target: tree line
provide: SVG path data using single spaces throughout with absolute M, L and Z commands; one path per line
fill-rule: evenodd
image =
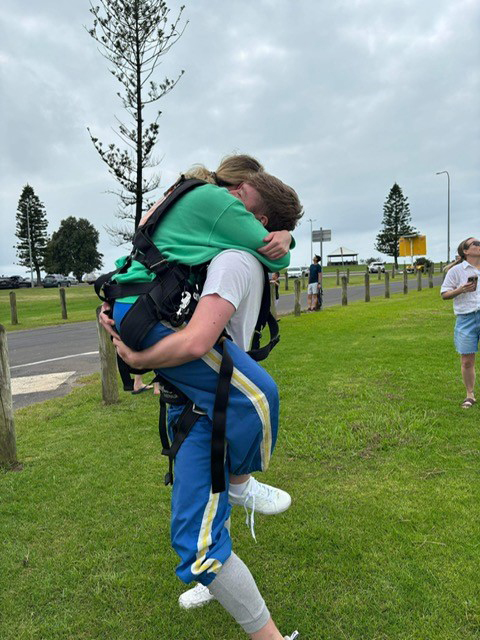
M 36 276 L 37 286 L 41 284 L 41 270 L 51 273 L 58 273 L 64 275 L 71 273 L 80 281 L 83 275 L 102 266 L 102 254 L 98 252 L 99 233 L 87 219 L 70 216 L 61 221 L 59 228 L 49 236 L 47 232 L 48 221 L 45 207 L 30 184 L 26 184 L 23 189 L 18 202 L 16 217 L 16 236 L 18 240 L 16 246 L 19 265 L 34 269 Z

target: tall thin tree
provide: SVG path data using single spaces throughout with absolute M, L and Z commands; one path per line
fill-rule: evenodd
M 40 272 L 43 266 L 46 247 L 48 241 L 47 228 L 48 224 L 44 205 L 35 193 L 33 188 L 27 183 L 23 189 L 17 206 L 16 221 L 16 236 L 18 240 L 16 247 L 18 259 L 18 264 L 27 267 L 32 267 L 36 274 L 37 286 L 41 285 L 41 277 Z
M 154 173 L 146 176 L 146 170 L 157 166 L 158 162 L 153 156 L 153 150 L 158 138 L 160 110 L 149 124 L 145 124 L 145 108 L 159 100 L 174 88 L 184 71 L 174 80 L 166 78 L 160 83 L 153 80 L 153 75 L 162 58 L 182 35 L 186 24 L 180 29 L 180 24 L 184 6 L 180 10 L 175 20 L 169 25 L 169 8 L 164 0 L 100 0 L 100 6 L 91 5 L 90 11 L 94 17 L 93 26 L 88 32 L 100 46 L 100 52 L 112 64 L 110 71 L 123 86 L 123 91 L 117 93 L 130 119 L 127 125 L 116 117 L 119 129 L 115 131 L 127 148 L 111 143 L 106 146 L 88 130 L 95 148 L 113 176 L 120 183 L 120 190 L 113 192 L 121 199 L 118 217 L 124 220 L 133 220 L 136 229 L 144 211 L 153 203 L 145 197 L 159 186 L 160 176 Z M 134 232 L 128 225 L 124 227 L 107 229 L 118 245 L 131 240 Z
M 384 254 L 392 256 L 396 267 L 398 266 L 399 246 L 399 237 L 415 233 L 415 229 L 411 225 L 411 217 L 408 198 L 404 196 L 401 187 L 396 183 L 394 183 L 383 206 L 383 218 L 382 223 L 383 227 L 377 236 L 376 240 L 375 249 Z

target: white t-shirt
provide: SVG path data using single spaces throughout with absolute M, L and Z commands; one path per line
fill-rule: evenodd
M 444 281 L 441 287 L 441 293 L 453 290 L 467 283 L 468 277 L 477 275 L 479 278 L 476 291 L 472 292 L 463 293 L 457 296 L 453 299 L 454 305 L 454 312 L 456 315 L 469 313 L 480 310 L 480 270 L 474 267 L 468 262 L 464 260 L 447 271 Z
M 206 280 L 201 297 L 212 294 L 217 294 L 232 304 L 236 310 L 226 327 L 227 331 L 237 346 L 246 351 L 250 348 L 251 341 L 260 309 L 264 284 L 263 268 L 258 260 L 250 253 L 238 250 L 225 250 L 215 257 L 211 262 L 208 268 Z

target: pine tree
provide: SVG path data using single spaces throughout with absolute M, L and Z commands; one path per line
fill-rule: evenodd
M 376 240 L 375 249 L 384 254 L 394 257 L 395 266 L 398 267 L 399 243 L 399 237 L 415 233 L 415 229 L 410 224 L 411 218 L 408 198 L 404 196 L 401 187 L 395 182 L 384 204 L 383 209 L 383 228 L 378 234 Z
M 144 125 L 145 107 L 159 100 L 172 90 L 184 72 L 183 69 L 175 80 L 165 78 L 161 84 L 151 79 L 162 58 L 182 35 L 184 29 L 178 29 L 184 7 L 182 6 L 176 19 L 168 26 L 169 9 L 163 0 L 100 0 L 100 6 L 91 6 L 90 11 L 94 17 L 93 28 L 87 31 L 99 44 L 102 55 L 113 64 L 110 71 L 123 86 L 123 93 L 117 93 L 130 119 L 128 126 L 118 119 L 118 136 L 127 147 L 122 148 L 113 143 L 104 146 L 89 130 L 90 137 L 98 153 L 120 185 L 120 191 L 113 191 L 120 199 L 118 217 L 124 220 L 134 220 L 135 230 L 143 214 L 153 203 L 144 197 L 159 187 L 160 177 L 157 173 L 146 177 L 146 170 L 158 165 L 152 154 L 158 137 L 160 110 L 148 125 Z M 118 245 L 130 241 L 134 233 L 127 224 L 120 228 L 109 228 L 109 232 Z
M 48 241 L 47 228 L 48 224 L 44 205 L 35 194 L 34 189 L 27 183 L 22 191 L 17 207 L 16 222 L 16 236 L 18 240 L 16 247 L 19 265 L 30 267 L 30 260 L 29 233 L 30 231 L 31 258 L 32 266 L 36 273 L 37 286 L 41 285 L 41 277 L 40 272 L 43 266 L 46 247 Z
M 97 247 L 99 239 L 99 233 L 89 221 L 83 218 L 78 219 L 70 216 L 61 222 L 58 231 L 54 232 L 47 246 L 45 258 L 45 267 L 49 272 L 68 275 L 71 271 L 80 282 L 83 275 L 101 267 L 103 255 L 98 252 Z

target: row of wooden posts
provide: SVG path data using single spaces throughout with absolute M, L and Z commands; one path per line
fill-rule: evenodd
M 16 441 L 10 371 L 6 329 L 0 324 L 0 467 L 9 470 L 18 470 L 22 468 L 17 459 Z M 110 337 L 99 323 L 98 318 L 100 307 L 96 310 L 101 374 L 102 400 L 106 404 L 114 404 L 119 402 L 117 373 L 116 352 Z M 63 297 L 60 292 L 61 300 Z
M 301 313 L 301 305 L 300 301 L 301 291 L 301 281 L 297 277 L 294 282 L 294 315 L 298 317 Z M 348 306 L 348 275 L 342 275 L 340 279 L 342 291 L 342 306 Z M 365 295 L 364 296 L 365 302 L 369 302 L 371 298 L 370 293 L 370 273 L 366 272 L 364 276 Z M 387 270 L 384 275 L 385 293 L 384 291 L 385 298 L 390 298 L 390 274 Z M 271 308 L 273 314 L 275 311 L 275 284 L 271 283 Z M 408 295 L 408 275 L 406 271 L 403 272 L 403 293 Z M 434 288 L 433 277 L 434 272 L 432 268 L 427 272 L 428 280 L 428 288 Z M 422 291 L 422 271 L 417 271 L 417 291 Z
M 346 276 L 348 284 L 350 281 L 350 274 L 351 276 L 350 268 L 345 269 L 347 270 L 336 269 L 336 285 L 340 286 L 342 276 Z M 393 280 L 398 275 L 406 273 L 405 269 L 402 271 L 397 270 L 393 264 L 390 272 L 385 269 L 385 275 L 390 274 Z M 302 289 L 306 290 L 306 276 L 302 273 L 300 280 Z M 289 281 L 290 279 L 287 272 L 284 273 L 285 283 L 285 290 L 289 290 Z M 435 268 L 433 263 L 426 273 L 434 272 Z M 379 270 L 377 274 L 378 280 L 381 280 L 382 276 L 382 272 Z M 440 263 L 439 273 L 443 272 L 443 263 Z M 362 271 L 353 271 L 352 275 L 362 274 Z M 365 273 L 369 275 L 369 269 L 367 264 Z M 294 282 L 298 280 L 298 278 L 294 278 Z M 416 272 L 420 274 L 420 271 Z
M 18 325 L 19 323 L 18 317 L 16 295 L 15 291 L 11 291 L 9 295 L 10 305 L 11 325 Z M 61 287 L 59 290 L 60 307 L 61 315 L 61 319 L 68 319 L 66 299 L 66 293 L 65 288 Z
M 0 467 L 12 469 L 18 469 L 14 421 L 6 329 L 0 324 Z M 106 405 L 119 403 L 116 356 L 116 352 L 108 334 L 98 322 L 100 307 L 96 310 L 97 318 L 97 326 L 101 372 L 102 399 Z M 301 281 L 297 278 L 294 282 L 294 316 L 300 316 L 301 312 L 300 296 L 301 292 Z M 341 275 L 342 295 L 342 305 L 346 306 L 348 302 L 348 275 Z M 12 324 L 17 324 L 15 293 L 11 291 L 10 296 L 12 315 Z M 67 319 L 67 313 L 65 297 L 65 289 L 61 288 L 60 295 L 62 318 Z M 365 302 L 370 302 L 370 274 L 365 272 Z M 385 297 L 390 298 L 390 274 L 385 271 Z M 270 288 L 272 313 L 276 314 L 275 303 L 275 285 L 271 283 Z M 403 274 L 403 293 L 408 294 L 408 282 L 406 270 Z M 422 291 L 422 272 L 417 273 L 417 290 Z M 429 270 L 428 275 L 428 287 L 433 289 L 433 270 Z

